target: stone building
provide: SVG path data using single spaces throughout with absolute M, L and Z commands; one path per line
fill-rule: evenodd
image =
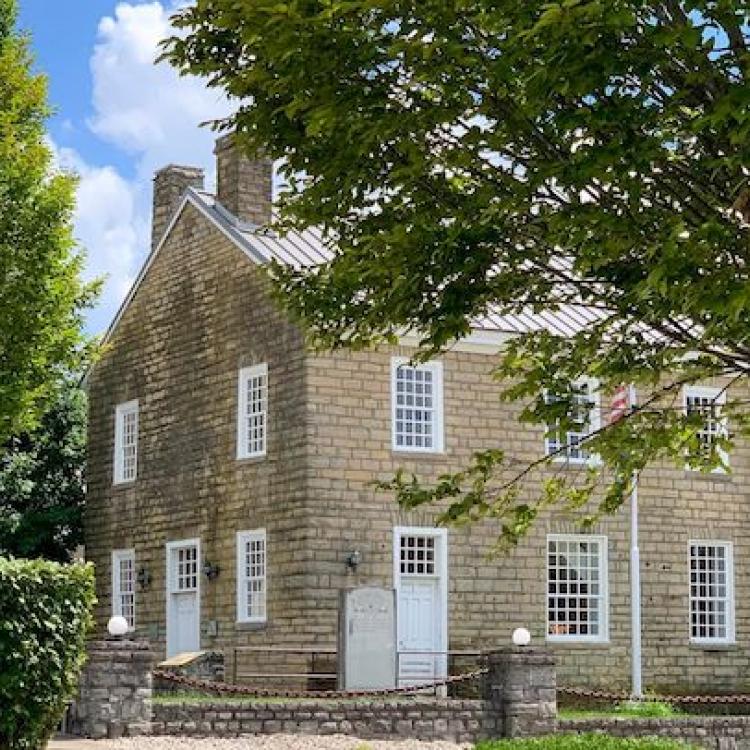
M 541 429 L 516 421 L 520 406 L 503 402 L 490 372 L 503 341 L 528 325 L 545 325 L 563 334 L 582 322 L 564 312 L 545 318 L 477 320 L 474 332 L 432 363 L 413 368 L 408 362 L 414 343 L 407 335 L 396 348 L 363 352 L 311 353 L 301 332 L 272 301 L 263 268 L 271 258 L 301 267 L 329 258 L 329 251 L 315 232 L 278 237 L 263 228 L 271 213 L 271 164 L 243 159 L 228 138 L 218 141 L 217 195 L 205 193 L 200 170 L 169 165 L 154 177 L 154 248 L 106 336 L 107 350 L 89 375 L 90 435 L 86 545 L 98 573 L 98 621 L 101 628 L 112 613 L 120 613 L 163 654 L 240 646 L 335 647 L 339 590 L 372 583 L 397 589 L 400 649 L 413 652 L 400 658 L 403 679 L 440 675 L 446 667 L 444 651 L 481 649 L 507 643 L 514 627 L 528 626 L 536 643 L 547 642 L 557 653 L 561 684 L 628 686 L 630 623 L 627 509 L 604 520 L 594 532 L 583 535 L 573 517 L 549 513 L 510 555 L 489 558 L 498 530 L 491 521 L 460 529 L 436 528 L 434 511 L 401 512 L 390 495 L 376 492 L 371 483 L 403 467 L 428 479 L 463 467 L 475 450 L 498 446 L 525 463 L 556 447 Z M 747 444 L 740 443 L 729 458 L 732 472 L 707 474 L 662 464 L 645 471 L 640 485 L 644 679 L 647 688 L 737 689 L 750 665 L 750 522 L 746 508 L 750 461 Z M 552 471 L 580 471 L 589 459 L 571 435 L 557 437 L 572 444 Z M 717 394 L 715 382 L 682 394 L 691 408 Z M 717 416 L 706 419 L 706 438 L 728 426 Z M 595 406 L 582 430 L 591 428 L 599 412 Z

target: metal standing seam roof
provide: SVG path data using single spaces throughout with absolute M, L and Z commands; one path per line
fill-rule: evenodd
M 331 260 L 335 254 L 335 248 L 324 240 L 321 231 L 315 228 L 300 232 L 293 231 L 281 236 L 261 227 L 241 221 L 220 204 L 214 195 L 203 191 L 191 190 L 192 197 L 197 198 L 205 212 L 233 238 L 250 257 L 260 262 L 268 262 L 272 259 L 298 269 L 311 268 Z M 605 317 L 606 311 L 583 305 L 566 304 L 553 311 L 535 311 L 530 308 L 521 313 L 513 314 L 494 313 L 490 310 L 473 321 L 475 330 L 502 333 L 519 334 L 546 330 L 554 335 L 571 336 Z

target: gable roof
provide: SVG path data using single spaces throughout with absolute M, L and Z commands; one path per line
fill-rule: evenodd
M 103 337 L 103 344 L 109 341 L 149 270 L 186 206 L 193 206 L 247 256 L 248 260 L 257 264 L 264 264 L 274 260 L 298 269 L 310 268 L 333 259 L 334 251 L 323 239 L 319 230 L 311 229 L 301 232 L 291 231 L 282 237 L 262 227 L 242 221 L 220 204 L 215 196 L 205 191 L 188 188 L 182 200 L 173 215 L 161 239 L 148 255 L 131 288 Z M 556 311 L 529 311 L 518 314 L 500 314 L 489 311 L 473 320 L 473 329 L 480 333 L 511 335 L 546 330 L 558 336 L 570 336 L 601 319 L 602 311 L 583 305 L 563 305 Z

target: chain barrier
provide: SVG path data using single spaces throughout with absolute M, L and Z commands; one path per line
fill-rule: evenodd
M 637 699 L 642 702 L 662 702 L 685 705 L 692 704 L 750 704 L 750 694 L 712 695 L 664 695 L 648 693 Z M 574 697 L 608 701 L 614 703 L 618 703 L 633 700 L 633 694 L 626 692 L 611 692 L 581 688 L 563 687 L 557 687 L 558 694 Z
M 462 674 L 446 677 L 440 680 L 424 684 L 381 689 L 353 691 L 349 690 L 303 691 L 261 688 L 225 683 L 190 677 L 163 670 L 154 670 L 153 674 L 154 678 L 164 680 L 180 686 L 224 696 L 243 695 L 255 697 L 314 698 L 319 699 L 373 697 L 385 697 L 393 695 L 407 695 L 421 693 L 427 690 L 434 690 L 441 687 L 477 679 L 488 672 L 486 667 Z

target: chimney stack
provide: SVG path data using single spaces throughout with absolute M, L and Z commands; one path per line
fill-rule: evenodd
M 272 190 L 273 168 L 272 160 L 262 157 L 255 159 L 248 158 L 236 144 L 232 133 L 218 139 L 214 151 L 217 161 L 217 197 L 220 204 L 242 221 L 258 225 L 264 225 L 270 223 L 272 216 Z
M 156 247 L 162 238 L 173 215 L 184 195 L 188 187 L 202 190 L 204 186 L 204 170 L 196 167 L 173 165 L 169 165 L 156 172 L 154 179 L 153 198 L 152 233 L 152 248 Z

